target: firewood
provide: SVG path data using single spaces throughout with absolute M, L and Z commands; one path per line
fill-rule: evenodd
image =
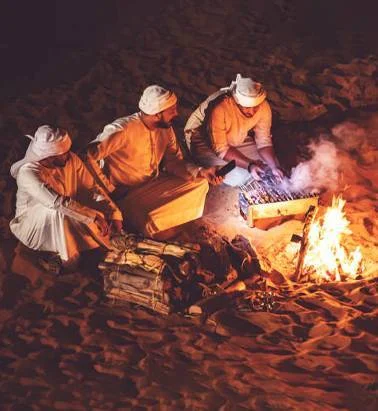
M 133 252 L 137 254 L 149 254 L 157 256 L 166 255 L 170 255 L 179 258 L 183 258 L 188 253 L 199 253 L 199 246 L 194 244 L 180 244 L 172 242 L 168 243 L 145 238 L 141 238 L 133 234 L 123 234 L 112 239 L 112 243 L 116 249 L 122 252 Z
M 147 255 L 137 254 L 134 252 L 129 252 L 119 253 L 111 252 L 106 255 L 105 262 L 106 263 L 116 264 L 121 266 L 123 265 L 127 265 L 131 267 L 136 267 L 151 273 L 157 274 L 161 273 L 165 266 L 165 263 L 163 259 L 157 256 L 153 255 Z
M 153 289 L 162 288 L 163 284 L 162 280 L 159 276 L 155 276 L 155 278 L 148 278 L 139 276 L 131 275 L 128 273 L 111 272 L 106 277 L 107 281 L 121 287 L 124 285 L 130 285 L 138 289 L 148 288 Z
M 156 296 L 149 294 L 145 294 L 133 291 L 134 290 L 126 290 L 118 288 L 112 288 L 114 289 L 110 289 L 107 293 L 108 296 L 115 296 L 126 300 L 129 296 L 133 296 L 135 300 L 136 299 L 141 303 L 150 304 L 151 306 L 151 302 L 156 300 L 162 302 L 163 300 L 160 296 Z
M 311 225 L 313 222 L 317 212 L 317 208 L 314 206 L 310 206 L 306 214 L 303 229 L 303 233 L 299 252 L 297 265 L 294 278 L 298 281 L 303 281 L 304 277 L 303 268 L 304 260 L 309 243 L 308 240 L 308 236 Z
M 183 258 L 187 253 L 199 253 L 199 247 L 194 244 L 186 244 L 168 243 L 160 242 L 150 239 L 146 239 L 138 243 L 137 249 L 142 252 L 142 251 L 158 255 L 171 255 L 179 258 Z
M 141 305 L 152 309 L 160 313 L 165 315 L 169 314 L 171 310 L 168 305 L 155 299 L 151 299 L 151 298 L 128 292 L 116 289 L 112 289 L 107 294 L 108 298 L 113 299 L 119 302 L 129 302 Z
M 134 267 L 126 264 L 122 265 L 119 265 L 107 263 L 99 263 L 99 267 L 102 271 L 104 275 L 110 275 L 110 273 L 114 273 L 118 272 L 125 275 L 130 274 L 128 275 L 133 275 L 145 278 L 154 280 L 157 275 L 163 275 L 166 271 L 165 265 L 159 273 L 155 273 L 150 271 L 146 271 L 143 267 Z
M 121 295 L 131 294 L 139 297 L 146 300 L 146 301 L 155 300 L 162 302 L 168 302 L 169 299 L 167 295 L 166 297 L 163 292 L 155 292 L 151 289 L 139 290 L 134 288 L 130 286 L 126 287 L 116 287 L 112 288 L 107 291 L 107 294 L 114 294 L 118 293 L 118 295 L 123 296 Z

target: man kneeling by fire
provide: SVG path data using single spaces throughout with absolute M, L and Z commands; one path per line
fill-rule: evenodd
M 71 139 L 65 130 L 47 125 L 38 128 L 34 136 L 28 136 L 31 140 L 24 158 L 11 166 L 11 174 L 17 181 L 18 188 L 15 218 L 10 223 L 10 228 L 13 233 L 26 248 L 47 253 L 40 253 L 39 264 L 51 271 L 59 271 L 62 266 L 68 269 L 74 268 L 82 251 L 103 247 L 111 249 L 110 234 L 120 232 L 122 225 L 122 214 L 118 208 L 104 191 L 95 182 L 93 177 L 78 156 L 70 151 L 71 145 Z
M 133 229 L 149 237 L 165 239 L 172 235 L 177 227 L 202 216 L 206 196 L 209 187 L 207 183 L 218 184 L 223 180 L 216 175 L 216 167 L 199 167 L 184 160 L 182 152 L 178 144 L 172 125 L 173 119 L 177 117 L 177 98 L 174 93 L 157 85 L 152 85 L 145 89 L 139 101 L 139 112 L 116 120 L 105 127 L 103 131 L 90 145 L 87 152 L 88 167 L 96 174 L 122 211 L 126 222 L 127 229 Z M 102 169 L 97 165 L 103 163 Z

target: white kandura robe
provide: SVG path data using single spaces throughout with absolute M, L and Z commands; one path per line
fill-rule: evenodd
M 43 166 L 38 162 L 27 163 L 20 168 L 17 175 L 17 186 L 18 186 L 15 218 L 10 223 L 10 228 L 14 235 L 26 246 L 35 250 L 57 252 L 63 261 L 68 261 L 76 259 L 81 251 L 98 247 L 100 245 L 109 247 L 109 239 L 101 235 L 97 226 L 94 221 L 97 214 L 112 219 L 122 220 L 121 212 L 102 189 L 96 185 L 92 176 L 78 156 L 71 152 L 69 159 L 64 167 L 48 168 Z M 97 195 L 102 195 L 102 201 L 95 201 Z
M 131 221 L 132 225 L 147 236 L 152 236 L 157 233 L 193 220 L 202 216 L 206 196 L 209 187 L 206 179 L 194 177 L 198 174 L 198 167 L 184 160 L 174 132 L 172 127 L 149 130 L 141 120 L 141 112 L 119 119 L 105 127 L 103 131 L 88 149 L 88 156 L 96 162 L 105 161 L 104 169 L 109 181 L 108 186 L 110 191 L 122 187 L 130 188 L 129 194 L 117 203 L 124 214 L 125 220 Z M 163 161 L 167 173 L 160 173 L 159 167 Z
M 272 145 L 271 129 L 272 115 L 269 103 L 265 100 L 259 107 L 256 113 L 251 117 L 246 117 L 239 109 L 233 97 L 228 95 L 224 95 L 227 89 L 222 89 L 207 98 L 204 102 L 199 105 L 189 118 L 184 129 L 187 145 L 197 163 L 207 167 L 214 166 L 223 166 L 228 163 L 223 159 L 230 147 L 234 147 L 251 160 L 263 160 L 260 156 L 258 150 Z M 224 179 L 224 183 L 233 186 L 237 186 L 245 182 L 250 176 L 249 171 L 236 166 Z M 223 95 L 225 97 L 207 114 L 209 103 Z M 255 131 L 253 137 L 248 134 L 251 130 Z

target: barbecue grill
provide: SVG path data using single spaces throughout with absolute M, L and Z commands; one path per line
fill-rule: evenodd
M 255 225 L 256 220 L 289 215 L 305 214 L 311 205 L 318 206 L 319 192 L 313 191 L 309 192 L 301 191 L 290 191 L 284 188 L 284 185 L 278 181 L 268 169 L 260 180 L 256 180 L 252 177 L 243 184 L 239 186 L 239 206 L 241 214 L 251 228 Z

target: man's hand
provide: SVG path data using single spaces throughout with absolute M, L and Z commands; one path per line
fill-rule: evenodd
M 110 228 L 109 224 L 106 221 L 102 216 L 98 215 L 97 214 L 94 221 L 98 228 L 102 236 L 106 236 L 109 234 Z
M 122 232 L 123 226 L 123 222 L 120 220 L 111 220 L 110 225 L 110 229 L 113 235 L 114 234 L 119 234 Z
M 282 181 L 284 177 L 284 173 L 282 169 L 279 167 L 271 167 L 271 170 L 274 177 L 280 182 Z
M 214 167 L 205 168 L 201 168 L 198 173 L 198 177 L 205 178 L 210 184 L 214 185 L 218 185 L 222 183 L 223 181 L 223 177 L 218 176 L 217 177 L 216 172 L 219 167 L 218 167 L 212 166 Z
M 252 176 L 255 180 L 260 180 L 262 175 L 264 174 L 264 165 L 261 161 L 257 160 L 255 161 L 251 161 L 248 166 L 248 170 Z

